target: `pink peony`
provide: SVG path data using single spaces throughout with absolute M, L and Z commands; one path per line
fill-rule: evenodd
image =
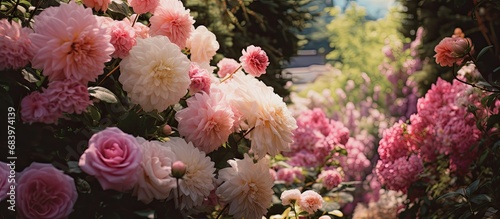
M 292 190 L 287 190 L 283 191 L 280 197 L 280 198 L 282 201 L 282 205 L 288 205 L 296 203 L 299 199 L 300 201 L 301 194 L 300 190 L 296 189 L 290 189 Z
M 330 169 L 332 170 L 323 170 L 318 176 L 318 181 L 322 182 L 323 186 L 328 190 L 331 190 L 339 185 L 342 181 L 342 177 L 340 173 L 336 170 L 334 169 Z
M 186 42 L 189 37 L 194 30 L 194 20 L 190 13 L 189 9 L 185 9 L 185 8 L 182 2 L 178 0 L 165 0 L 157 7 L 153 14 L 155 15 L 150 18 L 151 27 L 150 25 L 150 32 L 152 36 L 159 35 L 167 36 L 169 40 L 177 45 L 182 49 L 186 47 Z
M 0 70 L 7 69 L 15 69 L 20 68 L 26 66 L 33 57 L 33 53 L 30 48 L 31 42 L 28 36 L 32 31 L 31 29 L 21 27 L 20 23 L 13 21 L 10 24 L 7 19 L 0 19 Z
M 78 196 L 73 178 L 66 175 L 61 171 L 49 164 L 33 163 L 22 171 L 17 179 L 16 196 L 17 194 L 16 201 L 18 213 L 21 218 L 31 218 L 44 219 L 63 218 L 67 217 L 72 211 Z
M 89 142 L 89 146 L 82 155 L 79 161 L 79 165 L 82 170 L 88 174 L 96 177 L 104 190 L 113 189 L 119 191 L 125 191 L 131 189 L 136 183 L 138 179 L 137 173 L 142 156 L 141 148 L 135 138 L 128 134 L 124 133 L 119 129 L 115 127 L 109 127 L 91 136 Z
M 312 214 L 322 207 L 324 201 L 322 197 L 316 192 L 312 190 L 307 190 L 302 193 L 299 200 L 298 204 L 301 210 L 308 212 L 310 214 Z
M 114 50 L 113 46 L 110 42 L 110 38 L 105 28 L 101 26 L 97 18 L 92 14 L 92 10 L 84 7 L 72 1 L 68 4 L 63 3 L 58 7 L 51 7 L 46 9 L 34 18 L 34 32 L 30 36 L 35 54 L 32 63 L 33 67 L 43 69 L 43 74 L 49 77 L 49 81 L 70 79 L 84 83 L 91 81 L 95 81 L 98 75 L 102 74 L 106 62 L 112 60 L 110 56 Z
M 269 60 L 267 56 L 266 52 L 259 47 L 256 47 L 252 45 L 251 45 L 246 48 L 246 51 L 242 49 L 242 55 L 239 60 L 241 63 L 244 70 L 249 74 L 255 77 L 259 77 L 261 75 L 266 73 L 266 69 L 269 64 Z
M 56 104 L 50 102 L 49 98 L 45 95 L 38 92 L 34 92 L 24 97 L 21 101 L 21 119 L 26 123 L 40 122 L 44 123 L 49 124 L 57 123 L 58 119 L 62 117 L 62 112 L 58 110 L 60 109 L 54 105 Z
M 15 170 L 11 170 L 7 163 L 1 162 L 0 163 L 0 201 L 2 201 L 8 197 L 7 193 L 9 192 L 11 183 L 7 180 L 11 179 L 9 176 L 11 171 L 14 171 L 14 175 L 15 174 Z
M 111 56 L 115 58 L 123 58 L 128 55 L 132 47 L 136 45 L 136 35 L 135 30 L 127 19 L 122 21 L 115 21 L 110 25 L 111 33 L 111 41 L 110 41 L 113 45 L 115 49 L 114 53 Z
M 217 42 L 215 34 L 209 31 L 205 26 L 201 25 L 196 28 L 193 32 L 190 37 L 187 41 L 186 46 L 190 51 L 191 55 L 190 58 L 192 62 L 203 63 L 208 63 L 212 59 L 216 52 L 219 48 L 219 43 Z
M 191 63 L 189 74 L 191 81 L 189 88 L 190 95 L 191 94 L 195 94 L 195 93 L 203 91 L 207 93 L 210 93 L 211 82 L 211 78 L 207 70 L 200 67 L 196 64 L 195 63 Z
M 43 95 L 47 97 L 50 103 L 51 103 L 56 107 L 58 111 L 65 113 L 73 113 L 80 114 L 85 111 L 87 107 L 91 104 L 88 91 L 86 86 L 80 83 L 67 79 L 63 81 L 53 81 L 48 84 L 48 88 L 44 91 Z
M 83 4 L 88 7 L 91 8 L 92 8 L 96 11 L 101 11 L 106 12 L 106 11 L 108 8 L 109 4 L 111 4 L 111 0 L 82 0 Z
M 464 59 L 472 49 L 472 43 L 469 38 L 453 37 L 445 37 L 435 48 L 434 50 L 437 54 L 433 56 L 436 58 L 436 62 L 442 66 L 450 66 L 450 68 L 454 64 L 460 65 Z
M 218 62 L 217 65 L 217 66 L 219 69 L 217 73 L 220 78 L 223 78 L 227 76 L 228 75 L 233 74 L 237 71 L 240 66 L 240 65 L 236 60 L 229 58 L 224 58 Z
M 129 0 L 129 4 L 133 9 L 135 13 L 139 14 L 143 14 L 148 12 L 153 13 L 160 3 L 160 0 Z
M 233 130 L 234 114 L 229 103 L 226 99 L 225 94 L 215 87 L 211 89 L 210 94 L 204 93 L 197 93 L 187 100 L 187 107 L 177 112 L 176 119 L 179 123 L 178 129 L 180 135 L 185 137 L 187 142 L 193 142 L 194 145 L 202 151 L 208 153 L 217 149 L 226 141 Z

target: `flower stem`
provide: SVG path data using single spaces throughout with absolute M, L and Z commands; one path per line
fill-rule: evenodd
M 178 202 L 178 206 L 177 206 L 180 210 L 181 201 L 182 203 L 182 198 L 180 193 L 179 182 L 179 178 L 176 178 L 177 190 L 177 194 L 178 198 L 177 196 Z
M 231 78 L 232 78 L 232 77 L 236 72 L 242 68 L 241 64 L 237 69 L 230 74 L 224 78 L 222 79 L 220 83 L 222 83 Z
M 229 205 L 227 203 L 219 213 L 216 218 L 217 219 L 219 219 L 222 215 L 222 213 L 226 210 Z
M 118 65 L 110 71 L 98 84 L 99 85 L 101 85 L 104 81 L 106 78 L 107 78 L 116 71 L 119 67 L 119 65 Z

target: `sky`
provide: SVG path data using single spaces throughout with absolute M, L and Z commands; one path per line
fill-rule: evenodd
M 395 0 L 356 0 L 357 4 L 365 7 L 369 16 L 371 17 L 378 18 L 384 17 L 384 16 L 388 11 L 389 7 L 394 4 Z M 343 6 L 347 0 L 333 0 L 335 5 L 338 6 Z

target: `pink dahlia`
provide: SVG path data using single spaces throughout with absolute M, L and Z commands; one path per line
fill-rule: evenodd
M 239 60 L 242 64 L 243 69 L 249 74 L 255 77 L 258 77 L 266 73 L 266 69 L 269 64 L 269 60 L 267 55 L 266 52 L 259 47 L 256 47 L 252 45 L 251 45 L 246 48 L 246 51 L 242 49 L 242 55 Z
M 7 69 L 15 69 L 23 67 L 29 63 L 33 56 L 33 53 L 30 48 L 31 42 L 28 36 L 32 31 L 27 28 L 22 28 L 18 22 L 12 21 L 10 24 L 7 19 L 0 19 L 0 70 Z
M 182 2 L 178 0 L 166 0 L 161 2 L 154 12 L 152 17 L 150 19 L 151 26 L 150 27 L 150 32 L 152 36 L 159 35 L 167 36 L 169 40 L 179 46 L 181 49 L 186 47 L 186 42 L 189 37 L 194 30 L 194 19 L 190 14 L 190 10 L 185 8 Z
M 220 78 L 223 78 L 227 76 L 228 75 L 235 73 L 236 71 L 240 66 L 240 65 L 236 60 L 229 58 L 224 58 L 218 62 L 217 65 L 217 66 L 219 69 L 217 73 Z
M 91 103 L 88 91 L 86 86 L 80 83 L 68 79 L 63 81 L 53 81 L 49 83 L 48 88 L 44 91 L 44 95 L 48 98 L 49 102 L 53 104 L 57 109 L 59 111 L 65 113 L 72 113 L 81 114 Z
M 95 9 L 95 11 L 101 11 L 106 12 L 110 3 L 111 3 L 111 0 L 82 0 L 83 4 L 88 7 L 91 8 Z
M 189 76 L 191 80 L 190 87 L 189 85 L 189 90 L 190 94 L 195 94 L 195 93 L 203 91 L 207 93 L 210 93 L 211 81 L 211 77 L 207 70 L 202 68 L 196 64 L 192 62 L 190 67 Z
M 115 58 L 123 58 L 128 55 L 132 47 L 136 45 L 136 35 L 135 30 L 127 20 L 121 21 L 114 21 L 110 26 L 111 42 L 115 49 L 114 53 L 111 56 Z
M 24 97 L 21 101 L 21 119 L 26 123 L 40 122 L 48 124 L 57 123 L 58 119 L 62 117 L 62 112 L 56 107 L 54 103 L 51 103 L 47 95 L 38 92 L 34 92 L 29 95 Z
M 110 37 L 104 27 L 101 27 L 100 23 L 90 8 L 85 9 L 84 7 L 74 2 L 67 4 L 62 4 L 58 7 L 50 7 L 41 12 L 34 20 L 34 33 L 30 34 L 30 38 L 33 46 L 34 56 L 32 63 L 33 67 L 43 69 L 43 74 L 49 77 L 50 81 L 59 80 L 70 79 L 84 83 L 91 81 L 95 81 L 98 75 L 102 74 L 106 62 L 112 60 L 110 56 L 114 51 L 113 45 L 110 42 Z
M 215 87 L 211 89 L 210 94 L 204 93 L 197 93 L 187 100 L 187 107 L 177 112 L 176 119 L 179 123 L 178 129 L 180 135 L 185 137 L 187 142 L 193 142 L 194 145 L 202 151 L 208 153 L 217 149 L 226 141 L 233 130 L 234 114 L 229 103 L 226 99 L 225 94 Z
M 160 3 L 160 0 L 129 0 L 129 3 L 130 5 L 133 9 L 135 13 L 140 14 L 146 13 L 148 12 L 153 13 Z

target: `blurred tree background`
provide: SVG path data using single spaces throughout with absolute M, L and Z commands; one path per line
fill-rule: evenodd
M 262 0 L 258 1 L 248 0 L 183 0 L 185 6 L 191 10 L 191 13 L 196 21 L 195 26 L 204 25 L 216 35 L 220 45 L 219 53 L 226 55 L 229 58 L 238 59 L 241 55 L 241 51 L 250 45 L 260 46 L 265 50 L 269 57 L 270 64 L 268 68 L 267 73 L 259 78 L 268 85 L 273 87 L 276 93 L 283 97 L 289 96 L 289 91 L 283 87 L 289 79 L 282 77 L 281 73 L 284 66 L 292 56 L 296 55 L 300 45 L 304 38 L 300 33 L 305 27 L 305 25 L 319 15 L 315 13 L 311 13 L 308 7 L 312 0 Z M 222 57 L 222 55 L 218 55 L 213 61 L 214 66 Z

